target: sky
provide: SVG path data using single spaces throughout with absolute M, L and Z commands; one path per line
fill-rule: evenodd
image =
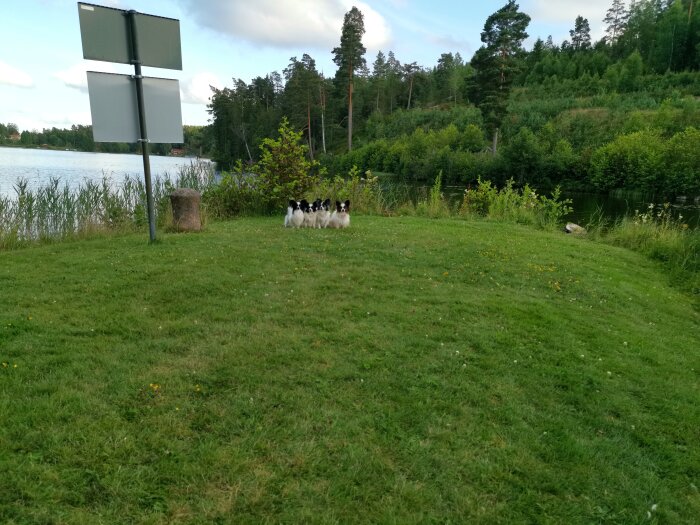
M 90 3 L 180 20 L 183 71 L 144 67 L 143 75 L 180 80 L 183 124 L 206 125 L 210 118 L 206 106 L 211 93 L 210 86 L 231 88 L 233 77 L 247 81 L 274 71 L 282 72 L 292 57 L 301 58 L 305 52 L 315 59 L 318 70 L 332 77 L 337 69 L 332 60 L 332 49 L 339 45 L 344 14 L 355 6 L 363 12 L 366 32 L 362 40 L 367 50 L 365 57 L 370 70 L 378 51 L 393 52 L 401 63 L 417 62 L 422 67 L 433 68 L 443 52 L 459 53 L 467 61 L 480 46 L 480 35 L 487 17 L 506 4 L 506 0 L 104 0 Z M 1 0 L 4 44 L 0 48 L 0 123 L 16 123 L 21 130 L 40 130 L 53 127 L 68 128 L 74 124 L 91 124 L 86 71 L 134 74 L 132 65 L 83 60 L 77 2 L 69 0 Z M 538 36 L 545 40 L 550 34 L 557 45 L 567 38 L 577 16 L 588 18 L 594 42 L 604 35 L 603 19 L 613 0 L 519 0 L 518 6 L 531 17 L 525 48 L 529 48 Z

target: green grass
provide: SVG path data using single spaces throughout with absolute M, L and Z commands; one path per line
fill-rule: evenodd
M 245 219 L 212 224 L 201 234 L 161 235 L 158 243 L 148 246 L 146 234 L 90 239 L 0 253 L 0 378 L 0 523 L 490 523 L 695 523 L 700 513 L 700 396 L 699 318 L 691 297 L 670 286 L 659 265 L 627 250 L 574 237 L 496 222 L 355 216 L 349 230 L 284 230 L 281 217 Z

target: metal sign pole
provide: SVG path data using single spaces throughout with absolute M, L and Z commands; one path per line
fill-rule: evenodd
M 131 39 L 131 61 L 135 67 L 134 77 L 136 84 L 137 102 L 139 119 L 140 135 L 139 143 L 141 143 L 144 169 L 149 226 L 150 242 L 154 242 L 156 238 L 154 207 L 152 192 L 149 152 L 149 144 L 146 123 L 143 90 L 143 79 L 138 44 L 138 38 L 135 19 L 137 13 L 134 9 L 125 13 L 129 19 L 129 24 Z

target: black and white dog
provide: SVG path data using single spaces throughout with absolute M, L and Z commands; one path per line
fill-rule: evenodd
M 316 209 L 316 228 L 324 228 L 328 227 L 331 215 L 330 208 L 331 199 L 327 199 L 323 201 L 319 198 L 314 201 L 314 205 Z
M 350 224 L 350 201 L 346 200 L 343 204 L 339 201 L 336 201 L 336 210 L 332 214 L 329 221 L 328 226 L 330 228 L 347 228 Z
M 310 203 L 303 199 L 301 202 L 303 213 L 304 211 L 303 227 L 311 228 L 315 228 L 316 224 L 316 208 L 315 203 Z
M 290 200 L 284 222 L 284 226 L 287 227 L 297 228 L 301 227 L 304 221 L 304 212 L 302 206 L 305 201 L 300 201 Z

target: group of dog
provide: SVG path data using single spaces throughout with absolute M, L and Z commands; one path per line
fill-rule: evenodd
M 298 228 L 302 227 L 317 228 L 347 228 L 350 224 L 350 200 L 344 202 L 336 201 L 335 206 L 335 210 L 331 211 L 331 203 L 330 199 L 321 200 L 320 198 L 310 203 L 304 199 L 298 201 L 294 200 L 290 200 L 284 222 L 284 227 Z

